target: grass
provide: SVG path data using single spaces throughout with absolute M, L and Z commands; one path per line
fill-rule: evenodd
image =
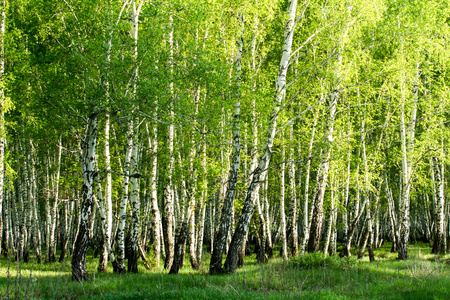
M 325 257 L 317 253 L 303 256 L 284 261 L 279 258 L 273 258 L 268 264 L 258 265 L 254 256 L 247 257 L 245 266 L 232 275 L 208 276 L 206 268 L 196 272 L 190 268 L 188 259 L 178 275 L 168 275 L 166 271 L 156 268 L 149 271 L 140 265 L 138 274 L 117 275 L 112 273 L 112 268 L 106 273 L 96 273 L 97 261 L 89 256 L 87 267 L 90 275 L 90 280 L 81 284 L 71 281 L 70 262 L 47 264 L 26 263 L 19 264 L 4 258 L 0 259 L 0 293 L 5 298 L 16 299 L 176 299 L 401 299 L 450 299 L 450 267 L 447 262 L 449 255 L 441 256 L 431 255 L 429 246 L 425 244 L 410 245 L 408 261 L 397 261 L 395 253 L 390 253 L 390 244 L 387 244 L 375 251 L 377 261 L 370 263 L 367 257 L 361 260 L 354 258 Z M 209 257 L 205 256 L 205 267 Z

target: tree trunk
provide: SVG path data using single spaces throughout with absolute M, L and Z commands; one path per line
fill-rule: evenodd
M 138 271 L 139 244 L 140 228 L 140 210 L 139 187 L 139 156 L 138 133 L 138 128 L 139 120 L 140 119 L 136 118 L 132 125 L 136 124 L 136 128 L 134 128 L 133 133 L 133 144 L 131 158 L 131 166 L 130 175 L 132 175 L 130 179 L 130 201 L 132 218 L 130 239 L 128 261 L 128 272 L 137 273 Z
M 202 155 L 201 166 L 203 173 L 202 193 L 201 197 L 201 201 L 199 204 L 200 215 L 200 219 L 198 224 L 197 233 L 196 252 L 198 264 L 202 264 L 203 244 L 204 234 L 205 230 L 206 214 L 206 210 L 208 199 L 208 194 L 207 171 L 207 167 L 206 169 L 207 161 L 207 144 L 203 143 Z
M 91 217 L 91 213 L 94 193 L 94 181 L 98 131 L 98 122 L 96 114 L 93 114 L 88 117 L 88 122 L 86 127 L 85 136 L 82 146 L 82 176 L 83 180 L 82 195 L 82 201 L 81 205 L 79 231 L 75 244 L 71 262 L 72 270 L 72 279 L 76 281 L 88 280 L 88 276 L 86 268 L 86 255 L 89 244 L 89 221 Z
M 239 251 L 242 246 L 245 237 L 248 231 L 251 217 L 253 213 L 255 194 L 258 192 L 260 183 L 264 180 L 264 173 L 267 169 L 271 158 L 272 149 L 277 127 L 277 122 L 282 101 L 286 91 L 286 76 L 290 57 L 293 38 L 297 0 L 290 0 L 287 13 L 288 19 L 285 34 L 285 42 L 278 76 L 276 84 L 276 92 L 274 98 L 273 108 L 270 116 L 266 142 L 261 156 L 258 165 L 253 174 L 251 183 L 248 189 L 244 204 L 239 221 L 232 238 L 224 267 L 226 272 L 235 272 L 237 268 Z
M 4 110 L 3 108 L 5 104 L 5 86 L 6 86 L 4 77 L 5 73 L 5 43 L 6 21 L 6 0 L 2 0 L 1 3 L 0 19 L 1 17 L 0 26 L 0 245 L 3 240 L 3 225 L 2 213 L 4 193 L 4 166 L 5 144 L 6 141 L 5 136 L 5 131 Z M 9 231 L 6 231 L 7 236 Z
M 410 201 L 409 197 L 411 188 L 412 172 L 412 152 L 414 151 L 415 129 L 417 109 L 418 95 L 419 63 L 417 66 L 417 72 L 415 81 L 413 95 L 414 93 L 414 101 L 412 109 L 408 128 L 406 128 L 405 117 L 405 108 L 404 83 L 401 83 L 402 103 L 401 102 L 400 123 L 401 148 L 402 156 L 401 158 L 402 190 L 400 201 L 400 223 L 399 236 L 397 240 L 398 246 L 398 259 L 405 260 L 407 259 L 407 252 L 410 230 Z
M 235 190 L 236 188 L 240 164 L 240 128 L 239 124 L 240 112 L 240 103 L 238 99 L 235 105 L 236 108 L 234 116 L 233 127 L 233 153 L 231 159 L 231 164 L 228 183 L 221 219 L 219 230 L 215 238 L 214 246 L 211 258 L 209 274 L 215 274 L 222 273 L 222 260 L 223 252 L 228 234 L 230 225 L 230 221 L 231 211 L 233 207 Z M 241 69 L 240 62 L 240 56 L 242 52 L 242 45 L 238 48 L 239 54 L 238 61 L 236 68 L 238 81 L 239 79 Z
M 31 143 L 32 151 L 29 160 L 31 164 L 30 171 L 31 180 L 30 184 L 31 192 L 31 204 L 32 206 L 30 215 L 32 216 L 33 220 L 32 230 L 33 234 L 33 244 L 35 251 L 36 258 L 38 263 L 41 263 L 42 256 L 41 249 L 41 243 L 42 245 L 41 236 L 41 232 L 39 227 L 40 223 L 40 218 L 38 214 L 38 194 L 39 196 L 38 185 L 37 171 L 35 167 L 34 151 L 33 146 Z
M 435 194 L 435 206 L 434 213 L 435 231 L 432 250 L 432 254 L 445 254 L 446 247 L 445 246 L 445 237 L 444 230 L 445 220 L 444 216 L 445 206 L 445 186 L 443 178 L 443 164 L 440 164 L 439 160 L 436 156 L 431 158 L 433 189 Z
M 170 105 L 170 123 L 168 127 L 167 143 L 168 157 L 168 162 L 166 166 L 166 172 L 165 185 L 163 194 L 164 210 L 163 220 L 164 238 L 165 248 L 166 254 L 164 268 L 166 269 L 170 269 L 172 265 L 174 257 L 174 244 L 175 244 L 173 231 L 174 205 L 174 195 L 172 183 L 172 177 L 174 162 L 174 127 L 173 123 L 174 119 L 173 108 L 173 102 Z M 168 38 L 170 55 L 169 60 L 173 61 L 173 17 L 169 16 L 169 26 L 170 30 Z M 173 95 L 173 82 L 171 82 L 169 89 Z M 173 65 L 171 61 L 171 72 L 173 72 Z
M 146 124 L 146 129 L 149 136 L 148 142 L 150 151 L 152 155 L 151 161 L 150 182 L 149 186 L 150 188 L 151 206 L 152 210 L 153 222 L 152 226 L 153 232 L 153 242 L 154 258 L 157 268 L 160 264 L 161 248 L 161 217 L 158 204 L 157 191 L 157 184 L 158 162 L 158 145 L 157 134 L 158 136 L 157 128 L 157 124 L 152 124 L 152 133 L 150 138 L 150 133 L 148 128 L 148 124 Z M 155 109 L 154 113 L 154 117 L 157 118 L 157 112 Z
M 342 250 L 339 255 L 342 259 L 342 257 L 351 256 L 351 252 L 350 251 L 352 240 L 357 228 L 358 223 L 360 219 L 364 212 L 366 202 L 363 203 L 361 208 L 359 208 L 359 204 L 360 200 L 358 195 L 358 199 L 355 204 L 355 208 L 354 213 L 355 217 L 350 225 L 348 233 L 344 238 L 343 243 Z
M 335 222 L 334 217 L 335 205 L 335 201 L 334 197 L 335 197 L 334 187 L 334 183 L 332 181 L 331 194 L 331 205 L 329 219 L 327 231 L 327 235 L 326 237 L 324 251 L 324 255 L 328 255 L 330 243 L 331 243 L 331 238 L 333 229 L 333 225 Z
M 308 159 L 306 167 L 305 182 L 304 207 L 303 205 L 303 232 L 304 236 L 302 241 L 300 253 L 304 255 L 308 244 L 310 231 L 309 221 L 312 215 L 309 211 L 309 193 L 310 173 L 312 157 L 313 146 L 317 123 L 319 114 L 319 110 L 317 110 L 314 119 L 314 124 L 312 129 L 312 133 L 308 153 Z
M 286 225 L 285 202 L 285 165 L 286 167 L 285 160 L 285 155 L 284 136 L 283 131 L 281 137 L 282 143 L 281 158 L 280 183 L 280 215 L 281 237 L 281 246 L 280 255 L 283 259 L 287 260 L 288 256 L 287 251 L 287 244 Z
M 265 212 L 264 207 L 264 203 L 265 197 L 265 192 L 264 183 L 262 183 L 263 187 L 260 191 L 255 197 L 255 206 L 256 204 L 259 220 L 261 223 L 261 228 L 259 236 L 259 251 L 257 254 L 257 261 L 260 263 L 264 263 L 268 261 L 268 256 L 266 253 L 266 245 L 268 244 L 268 240 L 270 232 L 268 221 L 264 215 Z
M 328 95 L 328 114 L 326 134 L 326 145 L 325 156 L 319 166 L 317 183 L 313 200 L 313 207 L 310 231 L 310 237 L 308 243 L 308 252 L 314 252 L 319 251 L 321 237 L 323 218 L 323 208 L 324 196 L 327 183 L 333 138 L 334 124 L 336 113 L 337 102 L 339 97 L 339 90 L 335 90 Z
M 187 194 L 186 192 L 187 189 L 183 175 L 182 183 L 183 193 L 189 200 L 184 219 L 180 222 L 179 229 L 176 235 L 174 257 L 173 263 L 169 272 L 169 274 L 178 274 L 180 268 L 182 268 L 185 255 L 185 250 L 186 242 L 188 235 L 191 231 L 191 220 L 195 220 L 195 200 L 197 180 L 196 181 L 197 173 L 194 164 L 194 158 L 196 155 L 195 143 L 192 143 L 192 147 L 189 155 L 190 159 L 189 173 L 190 175 L 190 190 Z M 194 259 L 196 259 L 195 254 L 195 246 L 192 246 L 193 250 L 190 250 L 190 256 L 194 255 Z M 193 261 L 191 257 L 191 262 Z M 181 165 L 181 158 L 180 163 Z
M 289 220 L 288 222 L 289 226 L 288 231 L 289 233 L 288 238 L 289 243 L 290 255 L 296 257 L 298 254 L 298 237 L 297 214 L 297 203 L 296 188 L 294 153 L 295 153 L 294 149 L 290 149 L 289 152 L 288 170 L 289 174 Z M 289 129 L 289 137 L 290 141 L 294 141 L 294 134 L 293 123 Z
M 117 240 L 118 252 L 117 259 L 118 267 L 117 272 L 121 274 L 126 273 L 125 264 L 125 226 L 127 215 L 127 208 L 129 196 L 129 186 L 131 167 L 131 159 L 133 154 L 134 134 L 134 126 L 133 121 L 130 121 L 128 126 L 126 151 L 124 165 L 124 172 L 122 188 L 122 200 L 120 204 L 119 219 L 117 230 Z
M 137 273 L 138 271 L 137 261 L 140 254 L 139 249 L 140 225 L 140 210 L 139 187 L 139 151 L 138 137 L 139 133 L 139 118 L 131 116 L 129 119 L 134 118 L 132 126 L 134 127 L 132 133 L 132 149 L 130 165 L 130 174 L 133 174 L 130 179 L 130 200 L 132 220 L 131 225 L 128 264 L 128 272 Z M 133 52 L 133 57 L 135 65 L 133 81 L 133 96 L 137 99 L 137 82 L 139 78 L 138 57 L 138 44 L 139 22 L 139 16 L 144 0 L 140 0 L 140 4 L 136 5 L 136 0 L 132 0 L 131 4 L 132 12 L 131 20 L 132 24 Z

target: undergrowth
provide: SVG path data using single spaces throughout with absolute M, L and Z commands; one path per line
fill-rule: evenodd
M 448 255 L 443 256 L 431 255 L 428 245 L 418 244 L 410 246 L 410 259 L 403 261 L 396 260 L 396 253 L 390 253 L 388 244 L 376 250 L 376 262 L 369 262 L 367 257 L 360 260 L 353 256 L 344 258 L 314 253 L 285 260 L 273 257 L 268 264 L 258 264 L 254 255 L 246 257 L 245 265 L 234 274 L 211 276 L 207 273 L 208 255 L 204 256 L 203 267 L 198 271 L 191 269 L 187 257 L 179 275 L 169 275 L 161 268 L 153 267 L 150 271 L 140 265 L 138 274 L 117 275 L 113 273 L 110 266 L 106 273 L 97 273 L 97 259 L 88 256 L 87 264 L 90 280 L 82 283 L 72 282 L 69 262 L 46 264 L 29 263 L 16 262 L 10 258 L 0 258 L 0 298 L 7 299 L 189 299 L 360 299 L 448 299 L 450 294 L 450 283 Z
M 358 262 L 357 258 L 353 256 L 341 258 L 337 256 L 326 256 L 320 252 L 313 253 L 307 253 L 301 256 L 291 258 L 290 262 L 293 266 L 306 269 L 313 268 L 345 268 L 347 269 L 356 266 Z

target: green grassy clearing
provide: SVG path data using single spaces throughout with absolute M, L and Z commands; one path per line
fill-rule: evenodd
M 261 265 L 257 264 L 254 255 L 247 258 L 245 266 L 235 274 L 215 276 L 207 275 L 207 264 L 209 257 L 204 257 L 204 269 L 199 271 L 191 270 L 187 257 L 179 275 L 168 275 L 166 271 L 155 268 L 149 271 L 140 265 L 139 274 L 116 275 L 112 273 L 112 268 L 106 273 L 96 273 L 97 261 L 89 256 L 87 265 L 91 279 L 81 284 L 71 281 L 70 262 L 47 264 L 28 263 L 19 265 L 3 257 L 0 261 L 0 291 L 2 295 L 20 299 L 206 299 L 367 299 L 450 299 L 450 266 L 446 261 L 450 255 L 442 256 L 431 255 L 427 244 L 410 245 L 408 261 L 396 261 L 396 253 L 390 253 L 390 243 L 376 250 L 376 262 L 370 263 L 367 258 L 358 261 L 355 257 L 341 259 L 337 257 L 324 257 L 320 254 L 311 254 L 285 261 L 275 257 L 267 264 Z

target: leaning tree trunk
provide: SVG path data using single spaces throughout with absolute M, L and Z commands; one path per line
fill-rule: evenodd
M 231 164 L 227 190 L 224 203 L 219 230 L 214 240 L 214 246 L 210 263 L 210 274 L 217 274 L 222 272 L 222 257 L 230 225 L 231 211 L 233 207 L 234 197 L 237 182 L 240 163 L 240 129 L 239 125 L 240 107 L 240 101 L 235 103 L 236 108 L 234 116 L 233 129 L 233 152 L 231 160 Z
M 225 196 L 220 222 L 219 229 L 214 239 L 214 245 L 211 257 L 209 274 L 215 274 L 222 273 L 222 258 L 230 227 L 230 220 L 233 208 L 234 198 L 237 183 L 240 164 L 240 150 L 241 146 L 240 141 L 240 128 L 239 124 L 240 120 L 240 84 L 242 69 L 243 36 L 244 20 L 244 16 L 241 14 L 239 18 L 241 28 L 240 35 L 237 41 L 237 49 L 236 56 L 234 60 L 235 70 L 236 74 L 234 80 L 236 87 L 236 92 L 235 97 L 236 101 L 235 106 L 235 112 L 233 118 L 233 151 L 232 155 L 227 190 Z
M 249 227 L 250 222 L 253 212 L 255 196 L 259 189 L 260 184 L 264 179 L 264 174 L 269 166 L 273 144 L 276 133 L 278 117 L 281 106 L 286 90 L 286 78 L 291 52 L 295 23 L 295 18 L 297 6 L 297 0 L 290 0 L 287 12 L 288 18 L 285 34 L 285 39 L 282 57 L 281 59 L 279 72 L 276 84 L 276 92 L 274 97 L 273 108 L 270 115 L 266 141 L 264 148 L 257 167 L 253 174 L 251 183 L 248 189 L 241 215 L 239 221 L 232 238 L 224 267 L 225 271 L 230 272 L 235 272 L 237 268 L 239 252 L 241 248 Z
M 353 237 L 357 229 L 359 221 L 364 212 L 366 201 L 364 201 L 361 208 L 359 206 L 360 204 L 359 193 L 358 191 L 357 200 L 354 204 L 354 211 L 353 213 L 354 217 L 349 227 L 347 235 L 344 236 L 343 245 L 342 244 L 342 249 L 339 255 L 340 257 L 344 257 L 351 256 L 351 254 L 350 250 Z M 359 174 L 359 165 L 358 165 L 356 174 Z M 357 188 L 359 192 L 359 184 L 357 184 Z
M 72 279 L 76 281 L 88 280 L 88 274 L 86 268 L 86 255 L 89 244 L 89 228 L 94 192 L 94 183 L 96 159 L 98 132 L 98 123 L 97 114 L 94 114 L 89 115 L 82 147 L 82 176 L 83 180 L 82 193 L 82 199 L 80 215 L 80 223 L 77 238 L 75 242 L 71 263 L 72 269 Z

